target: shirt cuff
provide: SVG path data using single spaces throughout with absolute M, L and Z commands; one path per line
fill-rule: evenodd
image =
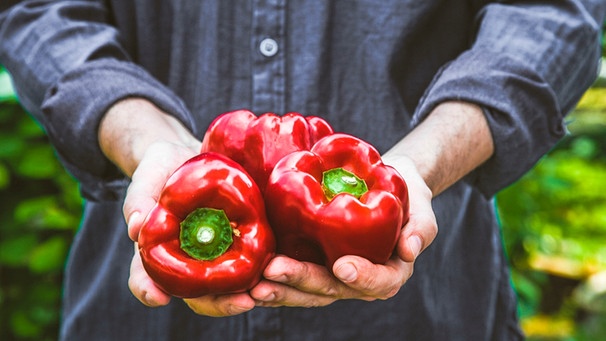
M 477 104 L 483 108 L 494 142 L 494 153 L 491 158 L 464 179 L 476 186 L 486 197 L 491 197 L 501 189 L 514 182 L 534 165 L 540 157 L 550 149 L 564 135 L 566 130 L 563 122 L 563 115 L 554 92 L 543 79 L 519 61 L 488 51 L 470 50 L 442 68 L 422 98 L 419 106 L 413 117 L 413 125 L 419 124 L 438 104 L 448 101 L 463 101 Z
M 98 128 L 103 115 L 113 104 L 122 99 L 130 97 L 139 97 L 148 99 L 165 112 L 174 116 L 195 134 L 195 124 L 183 102 L 168 88 L 156 80 L 146 71 L 133 63 L 108 59 L 103 59 L 86 63 L 66 73 L 47 93 L 43 102 L 42 109 L 46 122 L 47 133 L 65 167 L 80 183 L 83 196 L 89 200 L 117 200 L 122 194 L 128 179 L 105 157 L 100 148 L 98 138 Z

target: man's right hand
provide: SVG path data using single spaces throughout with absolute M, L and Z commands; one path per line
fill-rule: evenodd
M 99 139 L 101 148 L 107 157 L 119 167 L 132 180 L 127 192 L 123 208 L 123 213 L 128 226 L 128 235 L 135 243 L 135 250 L 130 269 L 129 287 L 134 296 L 147 306 L 154 307 L 168 304 L 172 297 L 160 289 L 149 276 L 143 267 L 136 243 L 143 221 L 156 203 L 163 187 L 169 176 L 183 163 L 200 152 L 201 144 L 179 121 L 163 112 L 147 100 L 136 98 L 129 98 L 117 103 L 108 110 L 101 123 L 99 131 Z M 254 308 L 255 303 L 248 293 L 226 295 L 210 295 L 185 301 L 195 313 L 210 316 L 226 316 L 239 314 Z

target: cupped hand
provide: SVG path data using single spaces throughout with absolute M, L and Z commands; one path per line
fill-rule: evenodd
M 144 154 L 139 164 L 131 176 L 132 181 L 128 188 L 123 207 L 123 213 L 127 223 L 129 236 L 135 243 L 134 254 L 131 264 L 128 285 L 134 296 L 144 304 L 151 307 L 163 306 L 170 302 L 171 296 L 160 289 L 148 275 L 144 269 L 138 249 L 137 240 L 139 233 L 145 218 L 157 202 L 164 184 L 172 173 L 187 160 L 196 155 L 195 151 L 189 148 L 163 141 L 159 141 L 151 144 Z
M 387 299 L 394 296 L 413 274 L 414 262 L 420 253 L 431 244 L 437 234 L 437 223 L 431 204 L 432 194 L 410 159 L 398 157 L 392 164 L 402 175 L 408 184 L 410 203 L 410 217 L 400 234 L 394 254 L 386 264 L 374 264 L 363 258 L 349 255 L 339 258 L 332 267 L 333 274 L 323 266 L 314 263 L 302 262 L 283 256 L 277 256 L 270 263 L 264 273 L 265 279 L 251 290 L 251 296 L 255 299 L 258 306 L 299 306 L 303 307 L 324 306 L 343 299 L 357 299 L 369 301 Z
M 146 216 L 151 210 L 157 202 L 163 187 L 167 180 L 174 171 L 186 161 L 195 156 L 198 152 L 188 147 L 163 141 L 159 141 L 150 145 L 144 154 L 139 164 L 133 173 L 131 178 L 131 182 L 128 188 L 123 207 L 123 213 L 128 225 L 128 233 L 130 238 L 134 241 L 136 241 L 143 222 Z
M 165 305 L 169 303 L 171 296 L 161 290 L 147 274 L 142 264 L 136 241 L 146 215 L 156 203 L 164 184 L 170 175 L 183 163 L 198 153 L 193 149 L 162 141 L 151 144 L 132 176 L 132 182 L 128 189 L 123 209 L 128 225 L 128 232 L 130 237 L 135 243 L 135 252 L 131 263 L 129 283 L 129 287 L 134 296 L 147 306 L 154 307 Z M 195 313 L 210 316 L 227 316 L 242 313 L 254 308 L 254 300 L 246 293 L 225 295 L 209 295 L 198 298 L 184 300 Z

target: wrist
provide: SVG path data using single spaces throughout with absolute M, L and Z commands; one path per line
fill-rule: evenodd
M 446 102 L 441 104 L 432 111 L 427 118 L 390 150 L 384 156 L 396 163 L 399 158 L 407 158 L 411 160 L 420 175 L 435 196 L 446 189 L 490 158 L 494 151 L 494 147 L 491 133 L 482 109 L 474 104 L 462 102 Z
M 98 138 L 101 149 L 107 158 L 122 170 L 126 175 L 131 176 L 148 148 L 154 143 L 162 141 L 189 148 L 196 151 L 200 151 L 200 143 L 177 119 L 161 110 L 148 100 L 141 98 L 127 98 L 117 102 L 108 109 L 100 123 L 98 131 Z
M 415 183 L 414 187 L 418 194 L 430 199 L 433 197 L 433 192 L 422 175 L 414 160 L 403 154 L 398 154 L 391 152 L 387 152 L 382 158 L 384 163 L 396 169 L 406 182 L 410 191 L 411 183 Z

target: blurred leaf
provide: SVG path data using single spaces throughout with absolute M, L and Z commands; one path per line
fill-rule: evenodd
M 31 117 L 27 115 L 21 117 L 23 118 L 19 121 L 18 128 L 19 135 L 25 138 L 39 137 L 43 137 L 46 139 L 45 133 L 41 126 Z
M 61 297 L 61 291 L 56 288 L 49 286 L 47 281 L 45 280 L 36 283 L 33 285 L 29 293 L 29 298 L 34 301 L 47 306 L 55 305 L 60 301 Z
M 32 320 L 39 325 L 43 326 L 47 326 L 52 324 L 58 319 L 59 315 L 55 306 L 48 306 L 40 304 L 41 305 L 35 305 L 30 308 L 30 315 Z
M 592 110 L 606 110 L 606 88 L 602 87 L 594 87 L 590 89 L 583 95 L 576 108 L 577 111 Z
M 49 239 L 36 247 L 31 253 L 30 258 L 29 266 L 32 271 L 36 273 L 41 273 L 54 271 L 62 269 L 66 255 L 67 255 L 68 246 L 66 240 L 60 236 L 56 236 Z
M 77 230 L 79 222 L 78 219 L 64 210 L 54 207 L 49 209 L 44 217 L 43 224 L 44 228 L 47 229 L 73 230 L 73 231 Z
M 0 133 L 0 158 L 9 158 L 14 157 L 20 155 L 25 148 L 26 144 L 24 140 L 20 137 L 12 134 L 6 134 Z
M 46 229 L 57 229 L 61 230 L 68 229 L 76 229 L 78 225 L 78 221 L 77 217 L 58 206 L 58 198 L 51 196 L 45 196 L 26 200 L 19 203 L 15 210 L 14 217 L 16 222 L 37 228 Z
M 588 159 L 592 158 L 598 154 L 599 152 L 596 142 L 589 138 L 585 137 L 581 137 L 574 140 L 571 146 L 571 152 L 575 155 L 584 159 Z
M 15 221 L 19 223 L 24 224 L 31 225 L 33 221 L 38 220 L 42 220 L 41 216 L 43 216 L 45 211 L 51 206 L 55 205 L 56 198 L 52 196 L 41 196 L 43 197 L 38 197 L 21 201 L 15 210 L 14 217 Z
M 75 217 L 79 221 L 81 216 L 83 204 L 83 200 L 80 194 L 80 189 L 79 184 L 71 175 L 65 172 L 59 174 L 53 179 L 57 186 L 63 190 L 60 196 L 67 209 L 71 212 L 70 216 Z
M 515 269 L 511 271 L 512 281 L 519 299 L 519 307 L 518 312 L 520 317 L 523 318 L 527 316 L 531 316 L 537 313 L 537 308 L 542 298 L 542 294 L 540 286 L 531 279 Z
M 576 288 L 573 293 L 573 297 L 577 304 L 589 311 L 602 313 L 606 313 L 606 270 L 592 275 L 584 282 Z
M 606 299 L 603 289 L 597 290 L 586 283 L 594 274 L 606 271 L 606 88 L 595 88 L 585 95 L 578 109 L 568 117 L 570 134 L 566 137 L 530 171 L 515 183 L 498 194 L 496 202 L 503 233 L 504 244 L 513 266 L 512 279 L 518 298 L 518 305 L 523 328 L 527 334 L 529 340 L 597 340 L 603 338 L 605 327 L 597 327 L 606 320 L 601 316 L 606 314 L 601 310 Z M 544 274 L 546 281 L 534 281 L 533 274 Z
M 540 338 L 546 340 L 565 340 L 571 336 L 574 330 L 574 321 L 569 318 L 564 318 L 541 315 L 537 315 L 532 317 L 524 319 L 521 324 L 529 339 L 534 338 Z
M 29 339 L 34 338 L 40 335 L 42 331 L 41 326 L 30 318 L 24 310 L 17 310 L 11 314 L 11 327 L 14 334 L 19 337 Z
M 602 313 L 586 316 L 579 326 L 578 336 L 574 341 L 595 341 L 603 339 L 604 335 L 606 335 L 606 314 Z
M 10 172 L 1 162 L 0 164 L 0 190 L 5 189 L 10 183 Z
M 30 254 L 38 242 L 37 237 L 32 234 L 25 234 L 12 237 L 0 241 L 0 263 L 9 266 L 19 266 L 27 263 Z
M 26 148 L 22 157 L 17 167 L 18 173 L 24 176 L 36 179 L 52 178 L 58 171 L 58 164 L 52 149 L 47 145 L 40 146 L 36 146 L 31 148 Z
M 17 99 L 12 84 L 9 74 L 4 69 L 0 69 L 0 102 L 9 101 L 16 101 Z

